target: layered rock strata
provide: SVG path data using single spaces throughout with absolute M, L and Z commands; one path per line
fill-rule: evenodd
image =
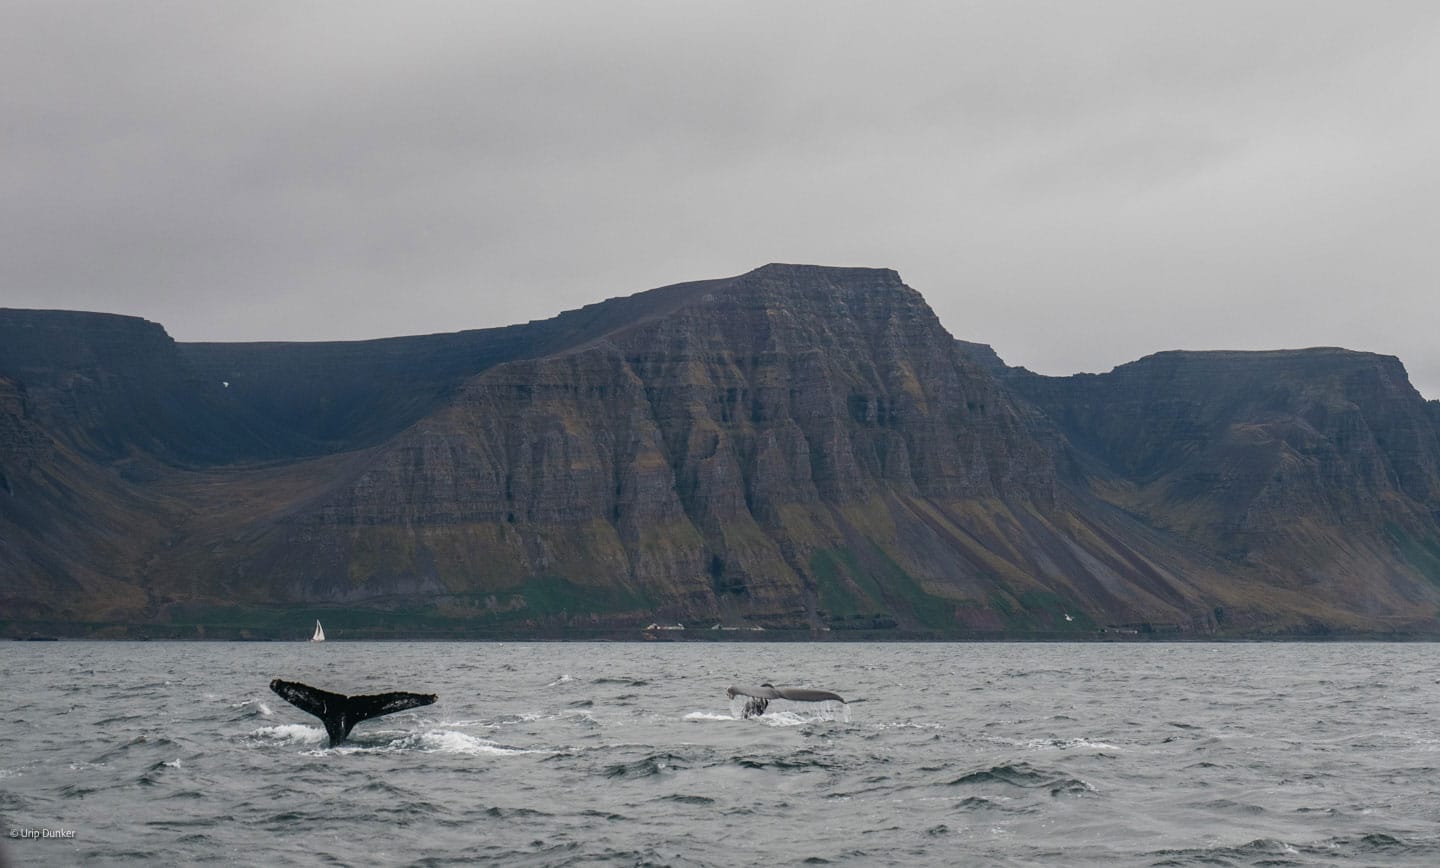
M 0 310 L 0 625 L 67 624 L 119 631 L 164 624 L 267 634 L 319 609 L 377 635 L 624 632 L 657 620 L 803 630 L 809 635 L 1009 636 L 1415 634 L 1434 632 L 1440 593 L 1440 406 L 1416 395 L 1397 359 L 1333 349 L 1255 353 L 1162 353 L 1103 374 L 1050 379 L 1007 367 L 989 346 L 954 340 L 919 295 L 890 270 L 771 265 L 732 279 L 677 284 L 516 327 L 348 344 L 175 344 L 158 325 L 129 317 Z

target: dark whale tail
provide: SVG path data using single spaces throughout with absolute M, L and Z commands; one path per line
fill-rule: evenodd
M 291 704 L 321 719 L 325 726 L 332 747 L 345 741 L 353 726 L 362 721 L 396 712 L 434 703 L 437 699 L 436 694 L 421 694 L 402 692 L 350 696 L 329 692 L 300 683 L 281 680 L 277 678 L 270 683 L 271 690 Z
M 781 699 L 802 702 L 838 701 L 842 704 L 846 702 L 841 696 L 829 691 L 799 688 L 777 688 L 768 682 L 758 687 L 734 686 L 727 688 L 727 695 L 733 698 L 737 696 L 745 696 L 748 700 L 742 715 L 747 718 L 758 716 L 764 713 L 771 699 Z

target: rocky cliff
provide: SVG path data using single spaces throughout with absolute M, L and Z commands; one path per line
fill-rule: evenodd
M 1402 618 L 1407 610 L 1423 617 L 1440 580 L 1437 520 L 1440 516 L 1440 430 L 1397 358 L 1330 348 L 1270 352 L 1171 352 L 1154 355 L 1103 374 L 1050 379 L 1018 371 L 1006 376 L 1012 390 L 1036 403 L 1061 426 L 1078 465 L 1073 484 L 1218 557 L 1226 573 L 1246 578 L 1245 596 L 1262 609 L 1260 595 L 1311 596 L 1351 615 Z M 1336 616 L 1324 613 L 1314 620 L 1327 623 Z
M 987 345 L 956 341 L 892 270 L 771 265 L 738 277 L 656 289 L 516 327 L 348 344 L 173 344 L 158 326 L 125 317 L 0 310 L 0 616 L 11 630 L 207 631 L 208 635 L 283 634 L 312 616 L 364 635 L 629 635 L 656 620 L 832 635 L 1050 636 L 1434 633 L 1440 592 L 1440 424 L 1392 358 L 1342 351 L 1160 354 L 1095 377 L 1045 378 L 1007 367 Z

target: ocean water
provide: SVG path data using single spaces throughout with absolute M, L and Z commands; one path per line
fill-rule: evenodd
M 1440 865 L 1440 703 L 1436 646 L 1400 644 L 715 644 L 329 643 L 7 643 L 0 646 L 5 701 L 0 716 L 0 851 L 11 866 L 96 864 L 501 865 Z M 320 723 L 269 692 L 268 681 L 279 676 L 350 694 L 400 689 L 439 693 L 436 704 L 359 724 L 348 744 L 329 749 Z M 834 689 L 849 705 L 773 703 L 763 718 L 742 719 L 725 686 L 763 682 Z

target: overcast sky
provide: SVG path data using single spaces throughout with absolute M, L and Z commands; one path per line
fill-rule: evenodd
M 895 267 L 957 337 L 991 343 L 1008 362 L 1052 374 L 1104 370 L 1157 350 L 1335 345 L 1400 355 L 1426 397 L 1440 396 L 1440 2 L 1274 2 L 680 2 L 84 2 L 0 0 L 0 306 L 93 309 L 161 321 L 177 340 L 350 339 L 512 324 L 672 282 L 737 274 L 771 261 Z

